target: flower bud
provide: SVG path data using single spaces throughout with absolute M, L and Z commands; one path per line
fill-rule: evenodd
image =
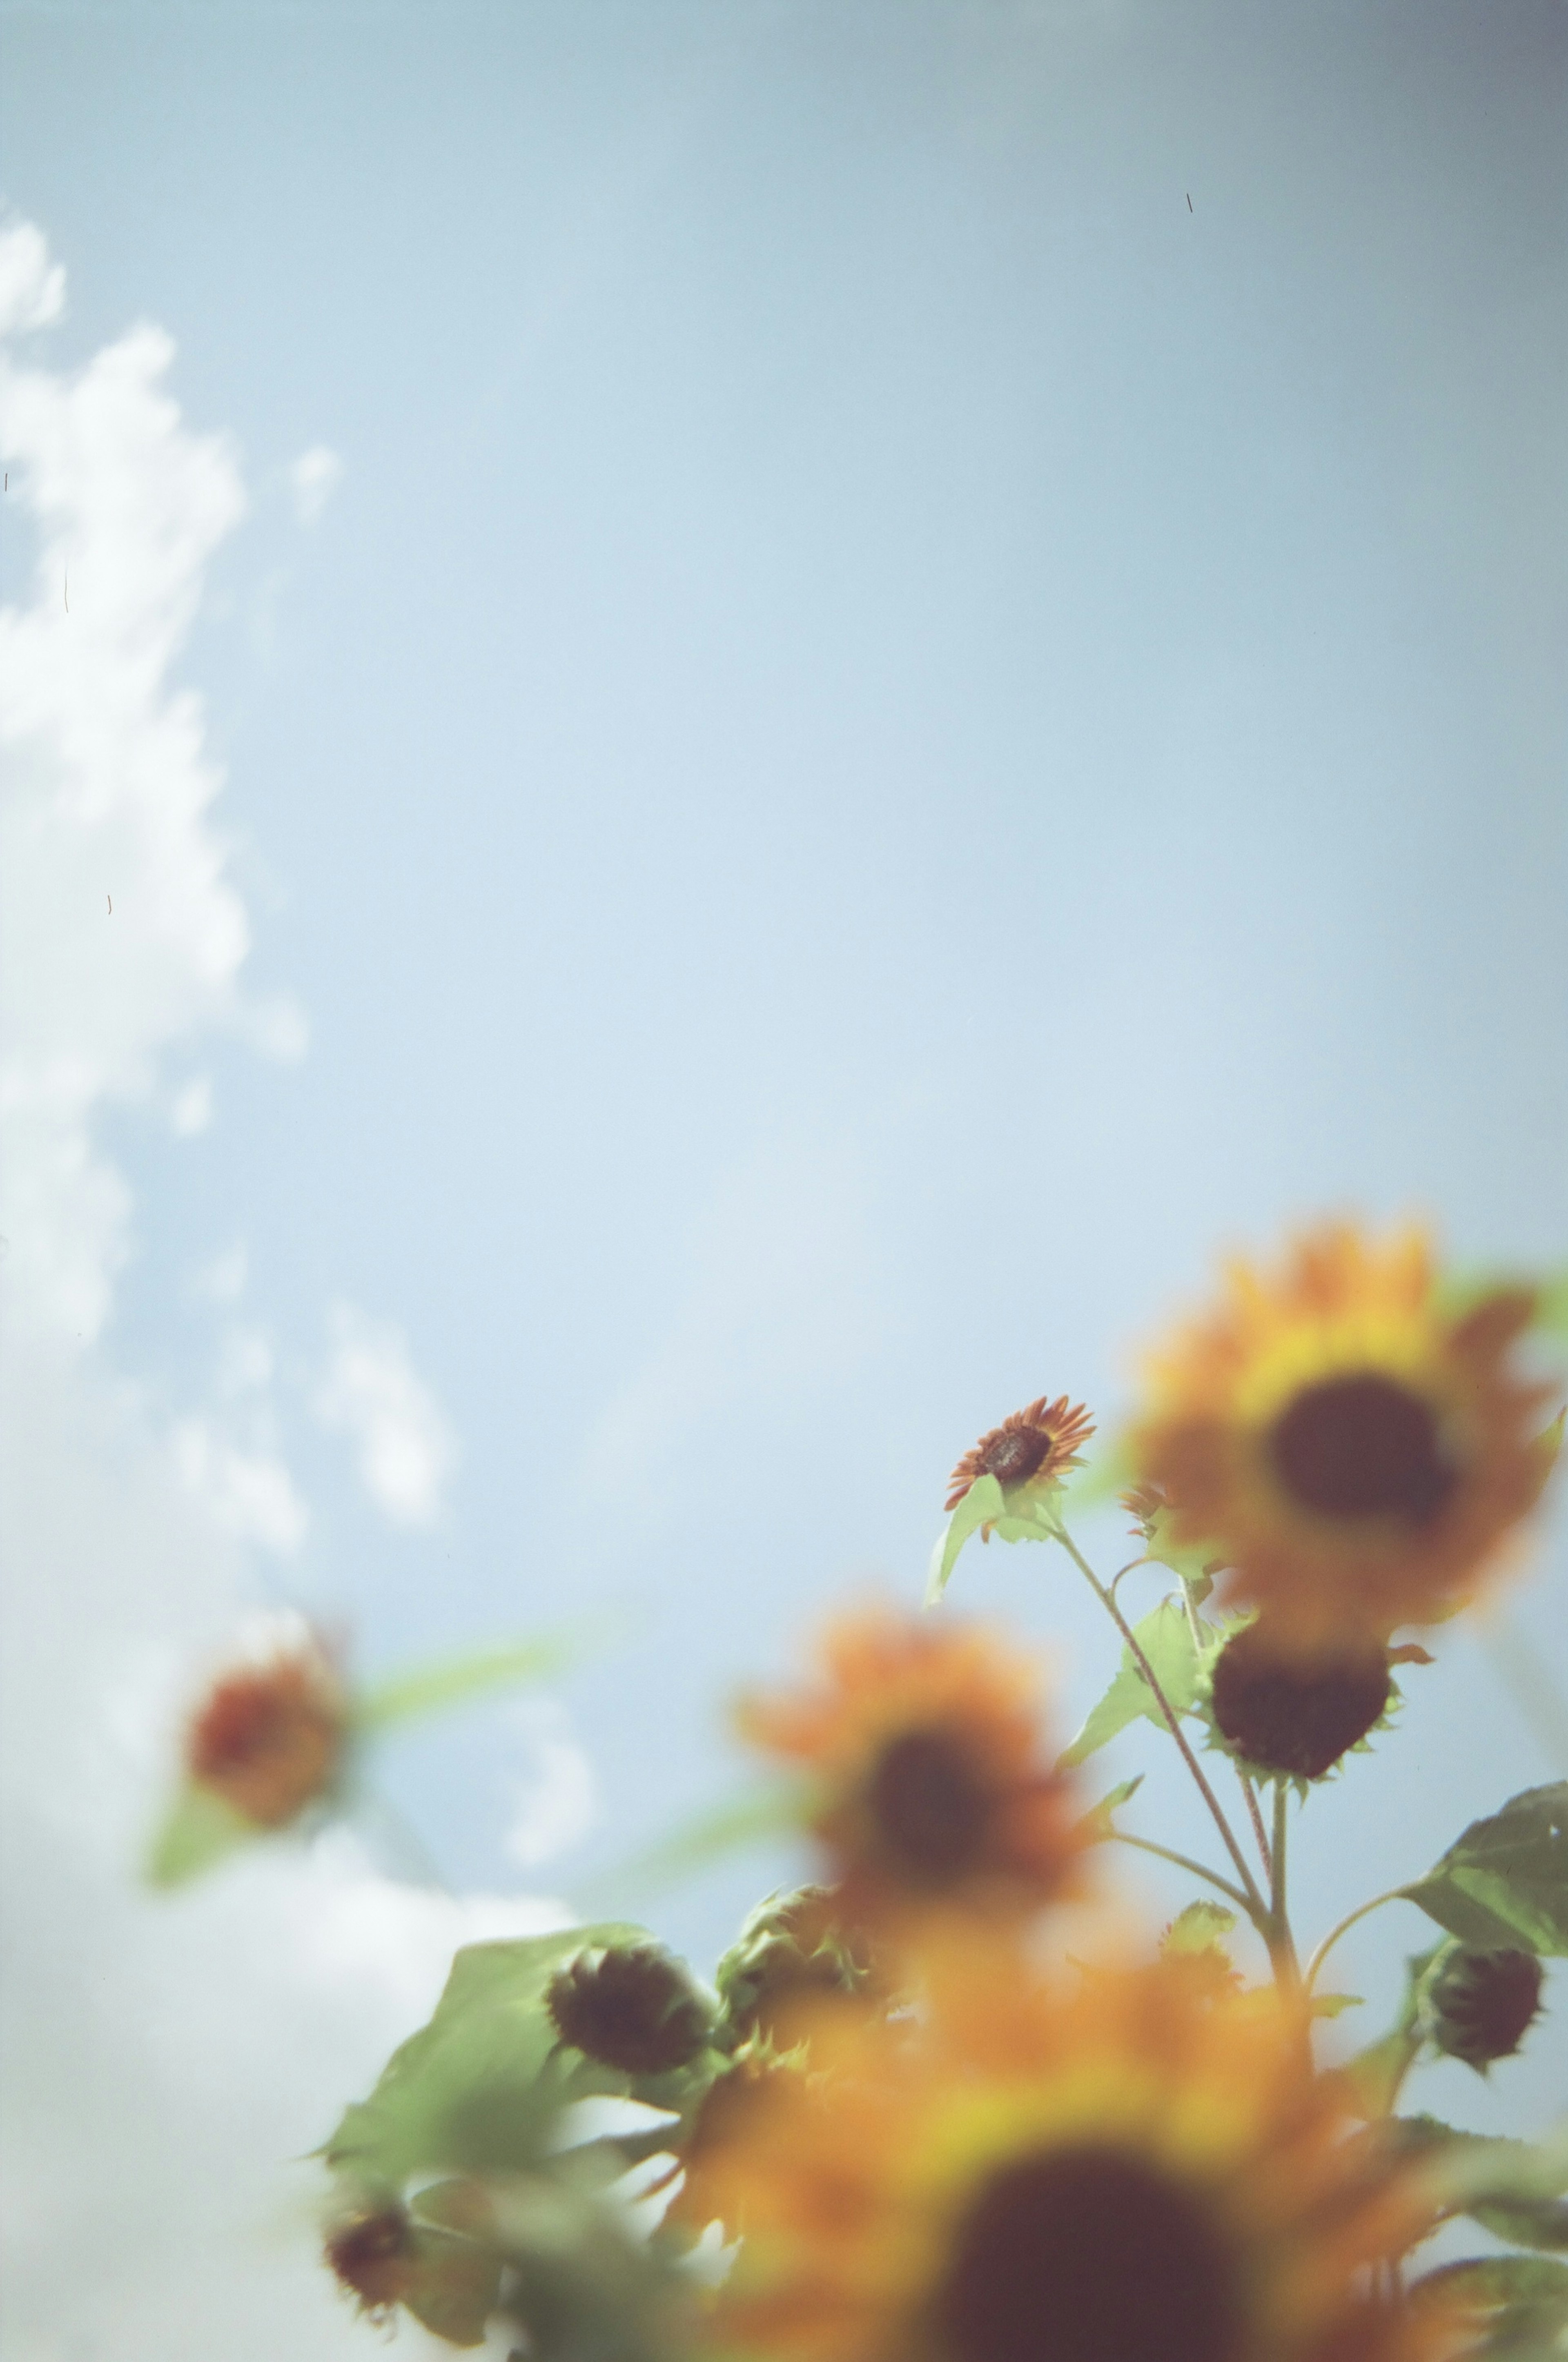
M 599 2062 L 635 2075 L 657 2075 L 686 2066 L 706 2047 L 712 2028 L 709 2007 L 682 1967 L 657 1945 L 649 1943 L 632 1947 L 585 1950 L 553 1978 L 547 1991 L 547 2005 L 561 2040 Z
M 768 1897 L 751 1913 L 715 1975 L 732 2038 L 777 2036 L 800 2003 L 823 1996 L 853 1994 L 867 1983 L 870 1971 L 868 1951 L 863 1937 L 853 1941 L 834 1923 L 832 1890 L 810 1886 Z
M 1463 2060 L 1483 2075 L 1493 2061 L 1515 2054 L 1540 2011 L 1543 1972 L 1540 1961 L 1531 1951 L 1511 1948 L 1480 1949 L 1460 1945 L 1441 1963 L 1427 1993 L 1430 2036 L 1440 2052 Z
M 402 2206 L 390 2205 L 338 2224 L 326 2242 L 326 2258 L 343 2288 L 353 2294 L 364 2312 L 383 2320 L 409 2292 L 414 2280 L 414 2257 L 413 2228 Z
M 191 1780 L 218 1795 L 243 1818 L 262 1828 L 282 1828 L 331 1788 L 337 1775 L 347 1735 L 347 1706 L 335 1672 L 318 1648 L 309 1643 L 219 1677 L 197 1710 L 186 1737 L 186 1771 Z

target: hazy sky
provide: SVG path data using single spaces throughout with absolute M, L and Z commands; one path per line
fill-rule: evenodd
M 722 1737 L 723 1697 L 867 1584 L 917 1595 L 949 1465 L 978 1430 L 1042 1388 L 1117 1412 L 1140 1340 L 1207 1286 L 1216 1253 L 1324 1209 L 1430 1215 L 1466 1263 L 1562 1260 L 1568 1164 L 1563 443 L 1568 23 L 1560 6 L 694 6 L 0 5 L 0 303 L 7 315 L 0 722 L 6 759 L 8 1860 L 37 1906 L 10 1915 L 12 2025 L 27 2073 L 8 2151 L 17 2362 L 359 2352 L 272 2184 L 421 2012 L 464 1928 L 524 1923 L 742 1776 Z M 558 1691 L 389 1749 L 381 1785 L 465 1898 L 410 1897 L 381 1849 L 258 1864 L 160 1914 L 124 1891 L 179 1702 L 245 1608 L 282 1603 L 347 1624 L 368 1667 L 608 1607 L 624 1637 Z M 1464 1821 L 1554 1769 L 1474 1636 L 1456 1632 L 1411 1690 L 1402 1739 L 1313 1805 L 1297 1857 L 1306 1924 L 1422 1869 Z M 1000 1550 L 964 1562 L 959 1600 L 1057 1639 L 1068 1725 L 1110 1663 L 1066 1567 Z M 776 1857 L 756 1857 L 647 1906 L 705 1967 Z M 1430 2105 L 1524 2129 L 1556 2048 L 1481 2087 L 1432 2079 Z M 1516 1624 L 1567 1683 L 1562 1548 L 1518 1594 Z M 1345 1953 L 1375 2009 L 1422 1923 L 1396 1908 Z M 62 2299 L 84 2197 L 118 2225 L 110 2268 Z M 204 2224 L 204 2279 L 177 2263 L 187 2202 Z

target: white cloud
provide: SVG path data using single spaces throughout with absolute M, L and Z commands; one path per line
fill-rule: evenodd
M 316 1399 L 316 1414 L 325 1427 L 351 1435 L 357 1445 L 359 1475 L 373 1501 L 393 1523 L 428 1525 L 438 1514 L 443 1488 L 456 1460 L 456 1444 L 437 1402 L 414 1369 L 404 1337 L 392 1324 L 378 1322 L 341 1301 L 333 1308 L 330 1324 L 333 1349 Z
M 299 2163 L 432 2005 L 457 1943 L 562 1923 L 561 1906 L 532 1897 L 452 1897 L 397 1884 L 347 1835 L 310 1850 L 269 1844 L 184 1895 L 154 1901 L 134 1879 L 197 1669 L 227 1653 L 252 1580 L 248 1551 L 296 1548 L 307 1517 L 273 1432 L 274 1351 L 260 1320 L 226 1322 L 211 1399 L 161 1432 L 145 1390 L 112 1372 L 99 1345 L 128 1243 L 131 1193 L 98 1135 L 113 1105 L 151 1100 L 189 1130 L 205 1103 L 163 1070 L 216 1027 L 241 1028 L 274 1055 L 304 1049 L 304 1020 L 287 1001 L 248 1011 L 237 990 L 249 930 L 209 814 L 221 780 L 204 746 L 200 702 L 170 679 L 199 598 L 205 561 L 244 508 L 236 464 L 221 440 L 193 436 L 163 387 L 172 348 L 143 326 L 65 377 L 0 362 L 0 436 L 16 500 L 37 525 L 39 562 L 30 602 L 0 611 L 0 740 L 8 776 L 3 828 L 5 1195 L 0 1419 L 7 1588 L 0 1660 L 0 1845 L 10 1882 L 6 1976 L 0 1996 L 0 2193 L 7 2225 L 3 2327 L 6 2362 L 154 2362 L 218 2353 L 228 2362 L 362 2362 L 367 2339 L 317 2263 L 314 2169 Z M 405 1512 L 433 1504 L 451 1449 L 427 1395 L 394 1353 L 390 1385 L 347 1385 L 361 1434 L 393 1438 L 374 1465 Z M 44 327 L 63 307 L 63 277 L 34 228 L 0 236 L 0 327 Z M 248 1288 L 239 1245 L 196 1275 L 196 1294 L 232 1308 Z M 406 2332 L 399 2350 L 444 2351 Z
M 527 1774 L 515 1790 L 513 1816 L 504 1841 L 508 1855 L 525 1868 L 533 1869 L 553 1860 L 580 1841 L 593 1826 L 597 1808 L 596 1783 L 591 1760 L 573 1735 L 569 1713 L 561 1701 L 538 1695 L 513 1709 L 513 1726 L 523 1733 L 530 1752 Z
M 178 1137 L 196 1136 L 209 1128 L 212 1118 L 213 1096 L 210 1076 L 196 1076 L 180 1088 L 173 1100 L 171 1111 L 171 1128 Z
M 157 328 L 137 326 L 69 377 L 0 359 L 0 443 L 15 500 L 37 526 L 38 555 L 31 603 L 0 609 L 0 739 L 8 775 L 0 840 L 6 972 L 0 1102 L 6 1135 L 4 1199 L 12 1318 L 73 1350 L 99 1335 L 127 1251 L 129 1194 L 93 1135 L 106 1105 L 149 1096 L 161 1054 L 202 1028 L 238 1016 L 237 975 L 248 949 L 248 925 L 207 815 L 222 779 L 205 749 L 201 702 L 169 679 L 195 613 L 207 558 L 245 512 L 244 490 L 226 443 L 192 435 L 162 385 L 173 348 Z M 36 229 L 23 226 L 0 237 L 0 298 L 13 327 L 41 326 L 61 307 L 64 282 Z
M 242 1448 L 204 1418 L 192 1417 L 177 1421 L 171 1439 L 175 1467 L 185 1487 L 204 1501 L 215 1521 L 226 1533 L 285 1556 L 297 1551 L 307 1533 L 311 1518 L 285 1462 L 273 1452 Z
M 293 461 L 289 472 L 296 513 L 302 524 L 313 525 L 319 518 L 343 474 L 343 463 L 339 456 L 328 447 L 319 445 L 309 447 Z

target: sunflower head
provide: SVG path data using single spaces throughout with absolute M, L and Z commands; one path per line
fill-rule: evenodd
M 319 1648 L 308 1643 L 279 1652 L 268 1662 L 234 1671 L 219 1678 L 193 1715 L 186 1736 L 185 1764 L 190 1781 L 215 1794 L 245 1819 L 259 1828 L 281 1828 L 332 1789 L 340 1768 L 349 1727 L 347 1703 L 334 1670 Z
M 1510 1353 L 1533 1308 L 1527 1290 L 1498 1290 L 1457 1317 L 1446 1311 L 1425 1237 L 1412 1231 L 1380 1246 L 1348 1226 L 1329 1226 L 1305 1238 L 1275 1273 L 1235 1265 L 1220 1307 L 1177 1335 L 1151 1363 L 1152 1404 L 1133 1439 L 1143 1481 L 1164 1490 L 1176 1543 L 1208 1548 L 1228 1569 L 1226 1596 L 1265 1608 L 1276 1643 L 1297 1653 L 1335 1655 L 1355 1639 L 1383 1641 L 1397 1624 L 1440 1619 L 1472 1595 L 1509 1531 L 1535 1503 L 1547 1468 L 1534 1429 L 1544 1396 L 1511 1365 Z
M 1083 1406 L 1072 1406 L 1065 1394 L 1049 1404 L 1043 1395 L 984 1435 L 959 1461 L 949 1480 L 950 1488 L 944 1506 L 951 1512 L 981 1475 L 994 1476 L 1013 1507 L 1046 1498 L 1066 1473 L 1081 1464 L 1080 1446 L 1094 1433 L 1094 1423 Z
M 811 1886 L 767 1897 L 751 1912 L 735 1942 L 719 1964 L 714 1980 L 723 2006 L 727 2036 L 734 2044 L 758 2037 L 788 2047 L 793 2025 L 803 2006 L 834 1995 L 847 1997 L 865 1991 L 872 1976 L 871 1954 L 864 1937 L 847 1935 L 837 1923 L 837 1897 L 825 1887 Z
M 808 1767 L 819 1783 L 812 1827 L 829 1852 L 843 1929 L 877 1931 L 950 1905 L 1017 1916 L 1066 1887 L 1081 1844 L 1066 1785 L 1040 1758 L 1034 1668 L 982 1631 L 876 1611 L 834 1624 L 823 1642 L 823 1679 L 804 1693 L 754 1698 L 741 1706 L 740 1727 L 756 1744 Z
M 1266 1616 L 1236 1630 L 1217 1650 L 1209 1677 L 1209 1708 L 1216 1737 L 1246 1770 L 1261 1779 L 1310 1782 L 1325 1777 L 1385 1719 L 1395 1693 L 1387 1649 L 1370 1641 L 1349 1644 L 1340 1653 L 1302 1658 L 1276 1645 Z
M 660 2075 L 688 2065 L 706 2047 L 712 2028 L 710 2010 L 683 1968 L 657 1943 L 584 1950 L 554 1976 L 547 1989 L 546 2004 L 561 2041 L 598 2062 L 634 2075 Z
M 719 2305 L 725 2350 L 791 2362 L 877 2362 L 892 2354 L 931 2362 L 1421 2362 L 1441 2349 L 1443 2326 L 1375 2307 L 1364 2290 L 1365 2268 L 1429 2228 L 1432 2204 L 1413 2171 L 1346 2139 L 1354 2117 L 1335 2081 L 1313 2073 L 1301 2021 L 1270 1994 L 1204 1991 L 1173 1964 L 1093 1979 L 1074 1992 L 1044 1988 L 1012 1957 L 975 1948 L 933 1966 L 928 2009 L 916 2020 L 842 2019 L 821 2038 L 822 2073 L 757 2090 L 707 2180 L 725 2223 L 745 2222 L 746 2242 Z
M 1540 2009 L 1543 1972 L 1540 1959 L 1532 1952 L 1509 1948 L 1484 1949 L 1458 1944 L 1440 1966 L 1425 1995 L 1431 2037 L 1439 2051 L 1463 2061 L 1484 2076 L 1492 2062 L 1516 2054 Z

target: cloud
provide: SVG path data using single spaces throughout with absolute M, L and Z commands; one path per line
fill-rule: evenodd
M 0 1419 L 8 1584 L 0 1660 L 0 1837 L 12 1901 L 0 2021 L 0 2186 L 8 2228 L 0 2341 L 10 2362 L 167 2362 L 171 2355 L 223 2354 L 226 2362 L 352 2362 L 366 2339 L 317 2262 L 316 2169 L 301 2161 L 432 2006 L 458 1943 L 563 1924 L 563 1906 L 541 1897 L 454 1896 L 400 1884 L 348 1830 L 308 1849 L 269 1842 L 184 1895 L 155 1899 L 138 1889 L 135 1866 L 171 1778 L 180 1723 L 199 1668 L 227 1653 L 255 1582 L 250 1553 L 297 1550 L 309 1518 L 275 1435 L 275 1353 L 263 1319 L 236 1313 L 250 1285 L 239 1245 L 193 1279 L 223 1320 L 209 1397 L 165 1425 L 149 1389 L 111 1365 L 103 1341 L 129 1241 L 132 1193 L 100 1136 L 112 1108 L 151 1102 L 188 1132 L 210 1111 L 193 1050 L 222 1028 L 274 1054 L 299 1054 L 305 1023 L 287 1000 L 250 1008 L 238 990 L 250 930 L 210 814 L 220 786 L 195 695 L 171 684 L 212 551 L 243 514 L 244 491 L 226 442 L 192 435 L 165 389 L 173 348 L 157 328 L 138 327 L 66 376 L 0 358 L 0 444 L 39 550 L 29 601 L 0 611 L 0 743 L 10 785 L 0 829 L 4 956 L 0 1103 L 5 1127 Z M 398 1515 L 428 1515 L 452 1455 L 449 1438 L 399 1338 L 348 1315 L 337 1332 L 337 1399 L 363 1448 L 368 1478 Z M 0 234 L 0 326 L 10 334 L 44 327 L 62 311 L 65 281 L 36 228 Z
M 525 1869 L 536 1868 L 577 1845 L 592 1827 L 597 1812 L 597 1790 L 591 1760 L 573 1736 L 569 1716 L 561 1701 L 540 1695 L 513 1709 L 513 1721 L 527 1741 L 530 1758 L 528 1774 L 515 1790 L 514 1815 L 503 1842 L 509 1857 Z
M 332 1349 L 326 1372 L 316 1396 L 316 1414 L 325 1427 L 351 1435 L 358 1446 L 359 1473 L 373 1502 L 392 1522 L 406 1525 L 429 1525 L 438 1514 L 443 1488 L 456 1460 L 456 1444 L 436 1398 L 415 1374 L 403 1333 L 391 1324 L 376 1322 L 342 1301 L 331 1313 Z
M 339 456 L 328 447 L 319 445 L 309 447 L 293 461 L 289 472 L 297 518 L 307 527 L 317 522 L 343 473 L 343 463 Z

